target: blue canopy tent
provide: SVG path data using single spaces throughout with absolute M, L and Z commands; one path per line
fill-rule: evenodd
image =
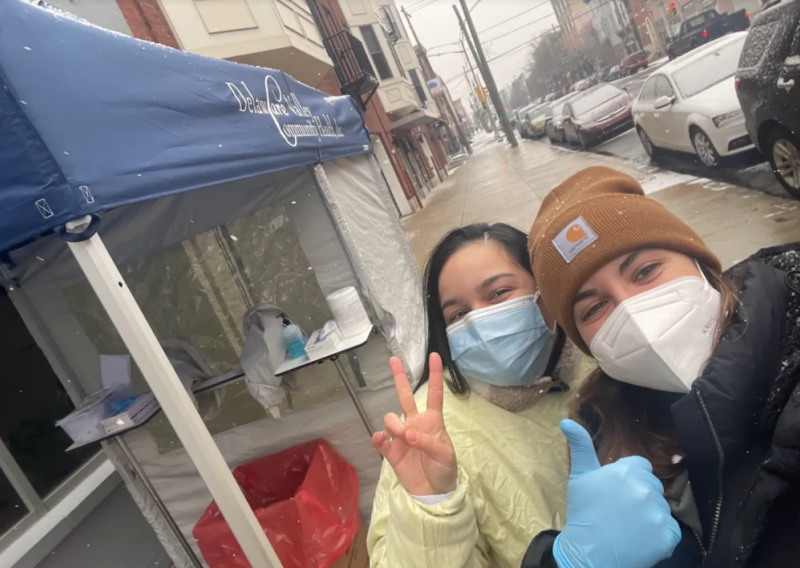
M 191 333 L 180 327 L 185 320 L 213 321 L 238 351 L 240 330 L 223 321 L 234 310 L 212 258 L 215 254 L 230 266 L 230 287 L 241 291 L 242 310 L 272 297 L 304 308 L 316 302 L 292 287 L 268 294 L 252 281 L 263 266 L 284 263 L 284 273 L 307 288 L 311 277 L 316 299 L 349 284 L 356 285 L 373 318 L 387 325 L 388 351 L 403 358 L 417 376 L 424 361 L 420 279 L 355 101 L 347 97 L 330 97 L 277 71 L 212 59 L 133 39 L 19 0 L 0 1 L 0 279 L 21 314 L 75 400 L 100 387 L 98 355 L 103 349 L 102 317 L 108 319 L 163 409 L 179 440 L 254 567 L 281 565 L 235 483 L 226 462 L 162 348 L 166 334 Z M 287 223 L 292 224 L 308 274 L 297 275 L 297 251 L 276 261 L 268 259 Z M 177 276 L 171 280 L 177 258 L 189 260 L 185 271 L 193 274 L 191 300 L 181 303 Z M 364 388 L 390 394 L 390 376 Z M 375 404 L 375 419 L 387 408 L 388 395 Z M 102 318 L 85 305 L 100 298 Z M 204 307 L 215 316 L 180 313 Z M 374 462 L 368 474 L 359 472 L 363 479 L 378 478 Z M 93 299 L 79 294 L 84 282 Z M 372 460 L 357 453 L 350 461 Z M 169 322 L 155 322 L 161 311 Z M 187 534 L 191 517 L 180 528 Z M 219 353 L 216 343 L 205 351 Z
M 52 12 L 18 2 L 3 2 L 0 6 L 0 115 L 3 130 L 0 142 L 0 209 L 5 214 L 0 230 L 0 250 L 6 250 L 76 218 L 128 204 L 372 151 L 369 137 L 354 100 L 349 97 L 330 97 L 295 80 L 282 72 L 208 58 L 141 41 L 75 21 Z

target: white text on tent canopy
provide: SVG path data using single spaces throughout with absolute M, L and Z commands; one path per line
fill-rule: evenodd
M 296 95 L 292 93 L 284 97 L 279 84 L 274 78 L 268 75 L 264 80 L 265 94 L 265 99 L 259 99 L 254 96 L 244 81 L 240 82 L 243 90 L 232 82 L 225 82 L 238 104 L 240 112 L 246 112 L 254 114 L 269 115 L 272 119 L 285 142 L 292 147 L 297 146 L 297 139 L 305 137 L 328 138 L 342 138 L 344 134 L 335 119 L 331 119 L 328 114 L 315 115 L 311 112 L 310 108 L 302 105 Z M 292 122 L 281 124 L 277 117 L 293 117 L 306 118 L 304 122 Z M 270 80 L 273 88 L 270 90 Z

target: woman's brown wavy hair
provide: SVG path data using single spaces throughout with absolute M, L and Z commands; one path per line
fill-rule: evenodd
M 592 434 L 601 465 L 613 462 L 623 457 L 638 455 L 646 458 L 652 463 L 654 473 L 668 488 L 684 467 L 675 457 L 683 454 L 676 439 L 672 418 L 663 412 L 654 412 L 650 401 L 651 389 L 624 383 L 611 378 L 598 367 L 586 380 L 578 391 L 570 410 L 570 417 L 586 426 Z M 705 264 L 700 265 L 708 281 L 722 296 L 722 317 L 715 341 L 715 347 L 724 331 L 734 320 L 738 311 L 740 283 L 729 278 Z

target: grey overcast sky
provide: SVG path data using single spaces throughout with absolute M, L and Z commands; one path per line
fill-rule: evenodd
M 497 58 L 489 63 L 499 89 L 509 84 L 518 75 L 525 72 L 531 53 L 530 41 L 557 23 L 550 0 L 466 0 L 469 7 L 475 6 L 471 13 L 488 59 Z M 452 6 L 460 3 L 456 0 L 395 0 L 398 8 L 403 7 L 411 14 L 411 22 L 421 42 L 428 51 L 430 62 L 439 76 L 446 81 L 454 99 L 467 96 L 468 85 L 463 77 L 464 58 L 458 44 L 460 33 L 457 19 Z

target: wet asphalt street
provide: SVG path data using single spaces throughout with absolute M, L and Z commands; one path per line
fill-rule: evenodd
M 624 156 L 576 151 L 544 142 L 523 140 L 516 150 L 504 142 L 496 142 L 488 135 L 476 135 L 473 154 L 452 170 L 448 178 L 436 187 L 426 199 L 424 208 L 402 220 L 409 242 L 419 265 L 423 265 L 432 248 L 450 229 L 474 222 L 505 222 L 528 232 L 542 200 L 553 187 L 581 169 L 593 165 L 610 166 L 635 177 L 649 196 L 663 204 L 695 229 L 727 267 L 761 248 L 800 240 L 800 201 L 748 188 L 744 183 L 728 183 L 712 179 L 716 175 L 705 170 L 697 173 L 681 173 L 637 157 L 635 147 L 625 147 L 627 138 L 618 139 L 612 142 Z
M 767 161 L 759 153 L 755 151 L 727 158 L 716 168 L 709 168 L 700 162 L 694 155 L 675 152 L 664 153 L 654 160 L 647 156 L 635 131 L 632 129 L 591 149 L 588 151 L 617 157 L 640 164 L 648 164 L 679 173 L 707 178 L 765 192 L 777 196 L 787 197 L 787 194 L 777 181 Z

